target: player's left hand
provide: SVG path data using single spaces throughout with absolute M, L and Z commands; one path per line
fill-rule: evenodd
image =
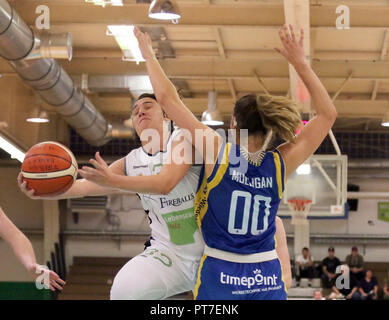
M 289 25 L 289 29 L 286 23 L 283 28 L 279 29 L 279 36 L 283 46 L 283 48 L 273 48 L 278 52 L 285 57 L 287 61 L 295 67 L 306 64 L 304 49 L 304 31 L 302 28 L 301 31 L 300 37 L 298 40 L 293 29 L 293 25 Z
M 104 187 L 112 187 L 113 185 L 112 179 L 114 174 L 110 172 L 109 167 L 105 161 L 102 158 L 98 152 L 95 153 L 95 159 L 90 159 L 89 161 L 95 168 L 84 166 L 80 169 L 78 171 L 83 178 Z

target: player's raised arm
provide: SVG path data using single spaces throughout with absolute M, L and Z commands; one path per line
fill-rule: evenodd
M 161 67 L 154 53 L 149 35 L 141 32 L 138 28 L 135 28 L 134 33 L 138 40 L 140 49 L 145 60 L 148 72 L 155 96 L 170 119 L 176 123 L 178 127 L 189 130 L 191 134 L 193 144 L 203 157 L 206 163 L 214 163 L 221 145 L 222 139 L 216 132 L 200 122 L 193 114 L 183 103 L 180 98 L 175 87 L 168 78 Z M 207 148 L 207 145 L 212 143 L 215 148 Z M 196 141 L 196 130 L 197 132 L 197 139 L 202 139 L 202 142 Z
M 329 132 L 335 121 L 337 116 L 337 112 L 335 107 L 325 88 L 310 66 L 305 62 L 305 58 L 303 46 L 304 36 L 303 30 L 301 30 L 300 39 L 297 39 L 292 26 L 290 24 L 289 31 L 286 25 L 279 31 L 280 38 L 284 48 L 275 48 L 295 69 L 307 88 L 312 98 L 312 105 L 317 114 L 304 127 L 299 134 L 292 142 L 288 142 L 282 145 L 278 149 L 282 154 L 286 167 L 286 178 L 300 165 L 316 151 Z

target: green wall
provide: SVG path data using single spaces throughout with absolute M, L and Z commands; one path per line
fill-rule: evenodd
M 33 282 L 0 282 L 0 300 L 51 300 L 52 296 L 51 291 L 46 289 L 38 290 Z

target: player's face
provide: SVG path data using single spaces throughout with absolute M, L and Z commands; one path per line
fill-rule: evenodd
M 162 109 L 158 103 L 154 99 L 146 97 L 136 102 L 132 111 L 132 119 L 134 128 L 140 137 L 142 130 L 153 128 L 158 130 L 162 123 L 164 118 L 163 114 Z

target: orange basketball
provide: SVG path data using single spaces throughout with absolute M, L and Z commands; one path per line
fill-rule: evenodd
M 50 141 L 48 142 L 43 142 L 35 145 L 29 149 L 25 156 L 22 166 L 23 181 L 27 181 L 27 188 L 35 190 L 34 196 L 55 196 L 66 192 L 73 184 L 77 177 L 77 162 L 72 152 L 65 146 L 59 143 Z

